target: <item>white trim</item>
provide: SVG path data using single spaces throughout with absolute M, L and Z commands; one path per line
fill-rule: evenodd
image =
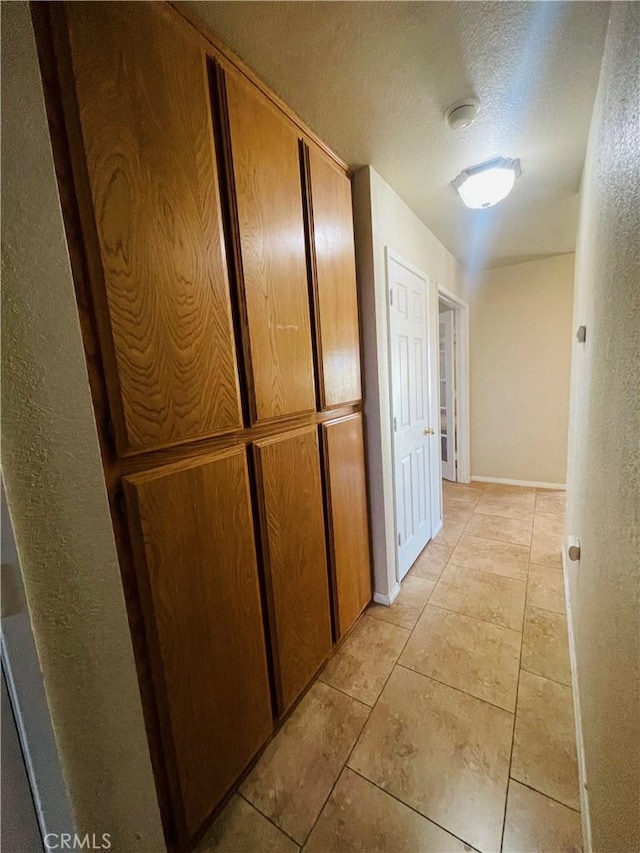
M 557 490 L 566 491 L 566 484 L 555 483 L 536 481 L 520 480 L 504 478 L 499 478 L 479 476 L 474 475 L 470 479 L 475 482 L 479 482 L 527 487 L 542 488 L 552 490 Z
M 562 549 L 563 576 L 564 580 L 569 652 L 574 712 L 574 717 L 578 764 L 580 808 L 584 849 L 584 853 L 593 853 L 589 798 L 587 781 L 580 697 L 578 686 L 578 677 L 572 604 L 569 589 L 569 576 L 567 568 L 567 547 L 565 542 Z
M 447 304 L 454 310 L 456 315 L 455 384 L 457 391 L 457 460 L 458 464 L 457 481 L 463 483 L 469 483 L 471 479 L 470 450 L 470 399 L 469 334 L 469 308 L 467 303 L 443 285 L 437 284 L 438 298 Z
M 387 265 L 386 270 L 388 270 L 388 261 L 392 260 L 429 284 L 429 278 L 425 272 L 405 259 L 388 246 L 385 246 L 385 258 Z M 387 279 L 387 290 L 388 288 L 388 277 Z
M 437 322 L 437 310 L 438 288 L 425 272 L 394 251 L 390 246 L 386 245 L 384 251 L 386 318 L 389 398 L 387 420 L 391 441 L 391 464 L 393 487 L 394 564 L 396 583 L 388 596 L 381 594 L 378 603 L 385 604 L 393 602 L 399 591 L 400 577 L 397 520 L 395 454 L 395 431 L 393 427 L 393 391 L 394 387 L 393 364 L 391 349 L 392 335 L 390 303 L 390 262 L 394 262 L 414 275 L 425 283 L 425 307 L 427 314 L 427 365 L 428 393 L 430 406 L 429 421 L 439 423 L 439 403 L 436 396 L 439 382 L 434 382 L 434 342 L 433 337 L 435 324 L 435 344 L 436 366 L 438 357 L 437 340 L 438 331 Z M 434 529 L 442 525 L 442 483 L 439 432 L 438 441 L 433 443 L 430 456 L 431 535 L 429 541 L 435 536 Z M 434 524 L 434 512 L 437 518 Z
M 374 591 L 373 598 L 374 602 L 382 605 L 389 606 L 394 602 L 400 592 L 401 587 L 399 582 L 396 582 L 388 595 Z
M 440 518 L 440 519 L 435 525 L 432 531 L 432 539 L 434 539 L 439 532 L 440 532 L 443 526 L 443 518 Z

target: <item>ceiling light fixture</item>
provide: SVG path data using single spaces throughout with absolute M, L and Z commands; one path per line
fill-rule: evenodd
M 517 178 L 521 172 L 519 159 L 496 158 L 482 164 L 463 170 L 452 183 L 466 206 L 472 209 L 483 209 L 493 206 L 503 200 L 511 191 Z

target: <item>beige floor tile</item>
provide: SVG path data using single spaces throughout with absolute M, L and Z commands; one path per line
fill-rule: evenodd
M 403 580 L 400 593 L 390 607 L 373 603 L 367 612 L 370 616 L 375 617 L 410 630 L 414 627 L 426 604 L 435 586 L 435 580 L 422 578 L 407 575 Z
M 522 669 L 564 684 L 570 685 L 571 681 L 566 617 L 562 614 L 527 606 L 525 612 L 522 654 Z
M 521 633 L 474 618 L 428 605 L 413 632 L 399 660 L 400 664 L 512 712 L 515 710 L 520 655 Z
M 518 631 L 522 630 L 525 601 L 526 582 L 487 572 L 464 568 L 449 562 L 436 586 L 430 598 L 430 604 L 480 619 Z
M 443 495 L 449 500 L 472 505 L 476 504 L 484 491 L 467 484 L 453 484 L 443 480 Z
M 531 673 L 521 670 L 518 693 L 511 774 L 517 780 L 574 809 L 579 808 L 577 763 L 572 693 L 571 688 Z
M 536 513 L 534 520 L 533 535 L 531 545 L 531 561 L 539 565 L 547 565 L 562 568 L 562 549 L 564 538 L 564 516 L 542 513 Z
M 320 680 L 366 704 L 372 706 L 377 699 L 389 675 L 409 636 L 409 631 L 398 626 L 365 614 L 337 652 L 329 661 L 320 676 Z
M 348 762 L 349 766 L 461 839 L 482 851 L 499 851 L 505 804 L 513 719 L 509 713 L 402 667 L 396 667 L 370 717 Z
M 476 513 L 468 520 L 464 534 L 476 537 L 501 541 L 508 543 L 530 546 L 532 533 L 532 519 L 512 518 L 504 516 L 496 516 L 483 513 Z
M 551 536 L 534 530 L 531 547 L 531 561 L 539 565 L 545 565 L 560 569 L 562 568 L 562 537 Z
M 517 518 L 530 519 L 534 512 L 535 500 L 535 491 L 510 487 L 502 487 L 498 490 L 487 487 L 476 507 L 475 512 Z
M 464 529 L 465 525 L 465 521 L 454 521 L 446 519 L 443 523 L 443 526 L 433 540 L 434 544 L 442 544 L 453 548 L 457 543 Z
M 572 853 L 582 853 L 582 833 L 579 813 L 511 779 L 509 789 L 502 853 Z
M 450 557 L 453 549 L 450 547 L 430 541 L 418 557 L 410 570 L 411 576 L 429 579 L 438 579 Z
M 526 580 L 530 552 L 528 547 L 468 536 L 464 533 L 459 541 L 451 556 L 451 562 L 465 567 L 493 573 L 522 580 Z
M 320 682 L 315 682 L 268 748 L 239 791 L 257 808 L 300 844 L 304 843 L 320 812 L 369 714 L 369 709 L 361 703 Z
M 536 495 L 536 512 L 559 514 L 561 515 L 565 513 L 566 505 L 566 492 L 563 490 L 542 490 L 538 489 Z
M 431 822 L 349 769 L 345 768 L 304 849 L 304 853 L 389 853 L 393 851 L 400 853 L 461 853 L 470 848 Z
M 561 613 L 566 613 L 564 579 L 562 570 L 555 567 L 530 564 L 527 591 L 527 605 Z
M 534 493 L 536 491 L 534 487 L 523 486 L 519 485 L 504 483 L 486 483 L 485 490 L 487 493 L 498 494 L 511 494 Z
M 298 853 L 300 848 L 290 839 L 240 796 L 235 795 L 214 823 L 196 849 L 197 853 L 238 853 L 242 851 L 260 851 L 260 853 Z
M 534 518 L 533 526 L 534 532 L 544 533 L 544 534 L 557 537 L 561 539 L 564 537 L 565 524 L 565 520 L 563 515 L 544 513 L 536 511 Z
M 443 506 L 443 517 L 445 522 L 452 521 L 459 523 L 465 523 L 470 519 L 474 512 L 474 506 L 450 500 L 445 495 Z

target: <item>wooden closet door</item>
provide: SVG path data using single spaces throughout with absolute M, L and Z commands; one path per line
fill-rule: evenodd
M 279 711 L 284 711 L 307 684 L 330 651 L 332 644 L 328 578 L 325 551 L 325 532 L 317 428 L 312 426 L 303 429 L 255 442 L 262 521 L 262 531 L 278 697 Z
M 245 447 L 241 447 L 125 477 L 124 481 L 138 568 L 138 578 L 161 715 L 169 723 L 164 742 L 172 745 L 178 777 L 176 811 L 183 814 L 188 836 L 197 831 L 272 731 L 272 716 Z
M 325 461 L 334 599 L 338 637 L 342 636 L 351 626 L 371 599 L 371 575 L 362 414 L 355 414 L 322 424 L 322 430 L 325 453 Z
M 351 181 L 313 144 L 308 150 L 308 166 L 316 276 L 316 323 L 320 361 L 322 406 L 326 408 L 360 400 L 361 396 L 359 328 L 351 189 Z
M 315 396 L 304 222 L 303 213 L 299 145 L 296 132 L 258 90 L 234 73 L 227 73 L 226 84 L 244 292 L 248 327 L 253 396 L 252 403 L 254 421 L 262 421 L 315 410 Z
M 91 196 L 84 210 L 90 263 L 116 436 L 119 452 L 143 451 L 240 428 L 242 424 L 226 262 L 224 251 L 214 141 L 204 49 L 161 3 L 78 2 L 66 4 L 70 51 Z

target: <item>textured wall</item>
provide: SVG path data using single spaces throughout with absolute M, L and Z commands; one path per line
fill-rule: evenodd
M 471 458 L 472 475 L 553 484 L 566 484 L 574 256 L 567 254 L 546 259 L 492 269 L 470 285 Z
M 384 596 L 389 594 L 396 584 L 394 499 L 392 465 L 391 410 L 388 345 L 387 292 L 384 248 L 388 247 L 427 275 L 431 282 L 431 336 L 437 337 L 437 282 L 460 296 L 464 279 L 462 267 L 385 181 L 369 166 L 356 172 L 354 179 L 354 212 L 364 356 L 365 404 L 375 592 Z M 437 406 L 432 417 L 437 421 Z M 438 505 L 435 512 L 441 517 Z
M 640 849 L 640 301 L 640 4 L 614 3 L 590 136 L 582 189 L 580 226 L 577 252 L 574 325 L 587 325 L 586 344 L 573 343 L 568 494 L 568 532 L 580 537 L 581 563 L 568 563 L 570 606 L 574 635 L 592 842 L 594 851 L 628 851 Z
M 48 133 L 33 33 L 27 3 L 6 3 L 2 9 L 2 206 L 2 313 L 3 373 L 2 465 L 31 618 L 65 782 L 78 832 L 111 832 L 114 851 L 159 853 L 164 847 L 114 541 L 112 533 Z

